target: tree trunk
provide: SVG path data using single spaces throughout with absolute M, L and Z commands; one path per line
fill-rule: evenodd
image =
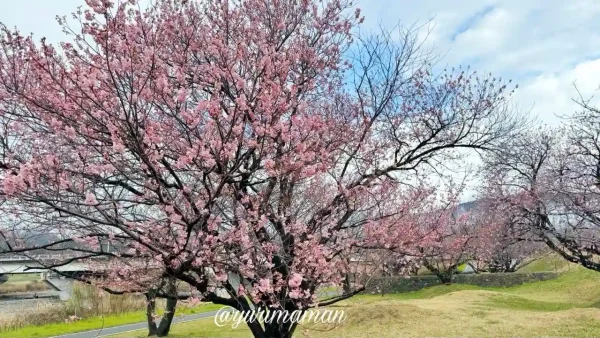
M 148 336 L 155 336 L 157 333 L 157 327 L 155 319 L 155 297 L 152 295 L 148 293 L 145 294 L 147 300 L 146 313 L 148 325 L 148 329 L 149 331 Z
M 177 302 L 177 293 L 175 280 L 171 278 L 167 279 L 165 293 L 172 298 L 167 298 L 165 309 L 165 311 L 158 326 L 156 322 L 156 301 L 155 292 L 151 291 L 145 294 L 147 302 L 146 313 L 148 325 L 148 336 L 164 337 L 168 335 L 175 314 Z
M 346 274 L 344 279 L 343 286 L 343 290 L 344 294 L 348 294 L 351 293 L 352 289 L 351 288 L 351 284 L 349 276 L 349 274 Z
M 451 271 L 447 271 L 437 275 L 437 276 L 443 284 L 452 284 L 453 280 L 453 272 Z
M 441 283 L 446 284 L 451 284 L 452 282 L 454 272 L 457 268 L 457 264 L 453 265 L 449 267 L 445 270 L 442 270 L 438 268 L 431 263 L 426 260 L 425 259 L 424 264 L 424 265 L 429 271 L 437 276 Z
M 274 321 L 270 323 L 264 323 L 265 331 L 264 338 L 292 338 L 294 332 L 297 325 L 297 323 L 286 322 L 280 321 L 278 322 Z M 259 338 L 256 335 L 255 338 Z
M 264 321 L 262 323 L 256 318 L 252 319 L 252 316 L 248 316 L 246 323 L 255 338 L 292 338 L 298 323 L 295 321 L 300 319 L 304 313 L 304 310 L 297 310 L 291 306 L 286 309 L 289 316 L 285 320 L 283 315 L 275 314 L 271 312 L 265 317 L 263 317 Z M 290 320 L 294 317 L 291 317 L 294 311 L 300 311 L 300 316 L 294 320 Z M 270 311 L 280 311 L 279 307 L 278 309 L 273 309 Z M 263 308 L 262 310 L 264 314 L 267 309 Z
M 164 337 L 168 335 L 175 314 L 177 302 L 177 291 L 175 281 L 173 278 L 168 278 L 166 286 L 166 290 L 167 295 L 174 298 L 167 298 L 165 310 L 158 328 L 157 331 L 157 337 Z
M 156 332 L 158 337 L 164 337 L 168 335 L 174 316 L 176 309 L 177 299 L 173 298 L 167 298 L 165 312 L 162 317 L 161 321 Z

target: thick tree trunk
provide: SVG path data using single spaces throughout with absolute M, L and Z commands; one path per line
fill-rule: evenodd
M 253 338 L 292 338 L 292 337 L 297 326 L 297 323 L 276 323 L 264 324 L 264 329 L 259 323 L 256 322 L 252 323 L 247 323 L 253 334 Z
M 154 296 L 148 293 L 145 295 L 147 300 L 146 313 L 148 326 L 148 330 L 149 330 L 148 336 L 155 336 L 157 333 L 157 327 L 155 319 L 155 300 Z
M 173 278 L 168 278 L 166 286 L 166 290 L 167 295 L 174 298 L 167 298 L 165 311 L 163 315 L 160 323 L 157 330 L 157 337 L 164 337 L 168 335 L 175 314 L 177 302 L 177 291 L 175 281 Z
M 165 309 L 165 311 L 158 326 L 156 322 L 156 298 L 153 292 L 146 293 L 146 298 L 147 302 L 146 313 L 148 325 L 148 336 L 164 337 L 168 335 L 175 314 L 177 302 L 177 292 L 174 278 L 167 281 L 165 293 L 173 298 L 167 298 Z
M 424 265 L 429 271 L 437 276 L 441 283 L 446 284 L 451 284 L 452 282 L 453 276 L 455 271 L 457 267 L 457 264 L 453 265 L 449 267 L 445 270 L 442 270 L 438 268 L 429 262 L 425 260 Z
M 292 338 L 294 332 L 297 327 L 298 323 L 290 319 L 293 317 L 288 317 L 286 321 L 283 316 L 279 317 L 278 315 L 268 315 L 268 317 L 264 317 L 265 320 L 261 323 L 257 320 L 250 320 L 246 322 L 252 333 L 255 338 Z M 287 309 L 289 316 L 290 316 L 294 313 L 295 309 Z M 304 311 L 301 311 L 300 316 L 296 320 L 300 319 Z
M 246 323 L 250 329 L 253 335 L 253 337 L 258 338 L 266 338 L 268 337 L 259 322 L 253 321 L 255 322 L 248 322 Z
M 176 309 L 177 299 L 173 298 L 168 298 L 166 304 L 165 312 L 163 315 L 160 323 L 156 332 L 158 337 L 164 337 L 168 335 L 174 316 Z
M 273 322 L 264 324 L 265 328 L 265 333 L 264 338 L 291 338 L 296 327 L 298 323 L 282 322 Z

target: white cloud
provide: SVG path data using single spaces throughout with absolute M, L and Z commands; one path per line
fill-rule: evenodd
M 557 124 L 554 114 L 568 114 L 577 108 L 571 99 L 578 95 L 572 84 L 576 79 L 580 90 L 588 96 L 597 88 L 600 81 L 598 67 L 600 60 L 600 0 L 463 0 L 459 1 L 431 0 L 418 1 L 414 0 L 362 0 L 360 4 L 367 18 L 366 26 L 381 21 L 385 24 L 394 24 L 399 20 L 405 24 L 411 24 L 417 21 L 422 23 L 432 19 L 434 28 L 430 36 L 430 45 L 436 44 L 440 53 L 446 55 L 443 63 L 451 66 L 466 65 L 483 72 L 491 72 L 496 76 L 512 80 L 522 86 L 515 96 L 516 103 L 524 109 L 532 108 L 533 113 L 539 115 L 542 121 L 549 124 Z
M 557 125 L 560 121 L 557 116 L 567 115 L 571 114 L 579 109 L 578 105 L 572 99 L 578 99 L 581 93 L 583 99 L 588 99 L 592 98 L 591 104 L 600 105 L 600 95 L 597 91 L 600 81 L 600 59 L 585 61 L 566 71 L 557 73 L 545 73 L 532 79 L 516 92 L 516 100 L 522 104 L 531 103 L 531 105 L 522 107 L 526 109 L 531 108 L 531 112 L 539 117 L 541 120 L 549 125 Z
M 494 8 L 482 18 L 471 28 L 456 36 L 453 49 L 461 50 L 460 57 L 465 59 L 471 57 L 476 56 L 480 57 L 484 55 L 489 55 L 493 53 L 499 53 L 501 48 L 506 45 L 512 34 L 511 27 L 516 27 L 519 19 L 517 16 L 513 15 L 507 10 L 503 8 Z

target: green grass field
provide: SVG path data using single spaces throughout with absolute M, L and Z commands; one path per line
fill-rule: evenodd
M 548 267 L 555 266 L 554 256 L 537 261 L 526 271 L 557 270 L 564 272 L 559 278 L 547 281 L 535 282 L 507 288 L 484 288 L 468 285 L 441 285 L 410 293 L 391 295 L 360 295 L 330 308 L 346 310 L 347 318 L 344 323 L 337 325 L 322 325 L 307 324 L 299 327 L 295 336 L 300 337 L 390 337 L 413 336 L 497 336 L 511 337 L 518 336 L 600 336 L 600 273 L 560 262 L 557 269 Z M 252 337 L 247 329 L 241 326 L 235 329 L 217 327 L 211 318 L 173 325 L 170 337 Z M 117 338 L 146 336 L 147 332 L 143 330 L 110 337 Z
M 41 280 L 41 277 L 39 273 L 27 273 L 25 274 L 8 274 L 9 279 L 8 279 L 7 283 L 19 282 L 30 281 L 37 281 Z
M 329 308 L 344 310 L 347 317 L 343 324 L 331 325 L 305 323 L 297 329 L 295 337 L 392 337 L 415 336 L 501 336 L 505 337 L 524 336 L 600 336 L 600 274 L 559 260 L 553 255 L 542 258 L 527 266 L 526 272 L 545 271 L 561 271 L 561 276 L 552 280 L 529 283 L 513 287 L 501 288 L 485 288 L 469 285 L 440 285 L 409 293 L 389 295 L 359 295 Z M 41 337 L 144 321 L 144 313 L 140 311 L 119 316 L 108 316 L 84 320 L 69 324 L 56 324 L 26 328 L 8 333 L 7 337 Z M 251 337 L 250 332 L 243 324 L 236 328 L 215 326 L 213 318 L 174 324 L 170 337 Z M 145 337 L 148 331 L 142 330 L 111 336 L 115 338 Z M 216 305 L 204 305 L 201 311 L 208 311 L 220 308 Z M 185 310 L 189 313 L 200 310 Z
M 146 321 L 146 316 L 144 311 L 137 311 L 124 314 L 89 318 L 69 323 L 59 323 L 27 327 L 12 331 L 0 332 L 0 337 L 22 338 L 29 337 L 48 337 L 58 335 L 98 329 L 105 327 L 109 327 L 137 323 Z M 222 307 L 218 305 L 205 303 L 194 307 L 178 307 L 176 311 L 176 316 L 207 312 L 217 310 Z M 161 314 L 161 308 L 158 313 Z

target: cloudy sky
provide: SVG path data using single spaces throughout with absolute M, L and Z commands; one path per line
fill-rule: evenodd
M 577 96 L 573 82 L 587 98 L 595 93 L 600 83 L 600 0 L 382 0 L 360 0 L 359 5 L 366 17 L 365 28 L 373 28 L 380 24 L 391 27 L 399 23 L 406 25 L 427 23 L 430 33 L 427 42 L 428 46 L 437 48 L 438 52 L 445 55 L 443 63 L 450 66 L 471 65 L 474 69 L 512 80 L 520 85 L 514 99 L 520 108 L 538 116 L 542 122 L 552 125 L 558 123 L 557 114 L 568 114 L 577 109 L 571 99 Z M 23 32 L 33 32 L 38 39 L 45 35 L 50 41 L 59 41 L 63 38 L 54 16 L 69 14 L 85 0 L 18 0 L 20 1 L 0 1 L 0 21 L 10 26 L 16 26 Z
M 364 12 L 368 19 L 367 24 L 376 24 L 380 22 L 387 26 L 398 21 L 405 24 L 430 22 L 431 30 L 428 41 L 446 55 L 444 62 L 450 65 L 470 65 L 475 69 L 512 79 L 521 87 L 516 94 L 516 101 L 523 110 L 530 111 L 546 123 L 554 126 L 558 121 L 556 115 L 568 114 L 577 108 L 571 99 L 577 96 L 573 82 L 587 99 L 597 91 L 600 81 L 600 1 L 596 0 L 424 0 L 375 0 L 363 3 Z

